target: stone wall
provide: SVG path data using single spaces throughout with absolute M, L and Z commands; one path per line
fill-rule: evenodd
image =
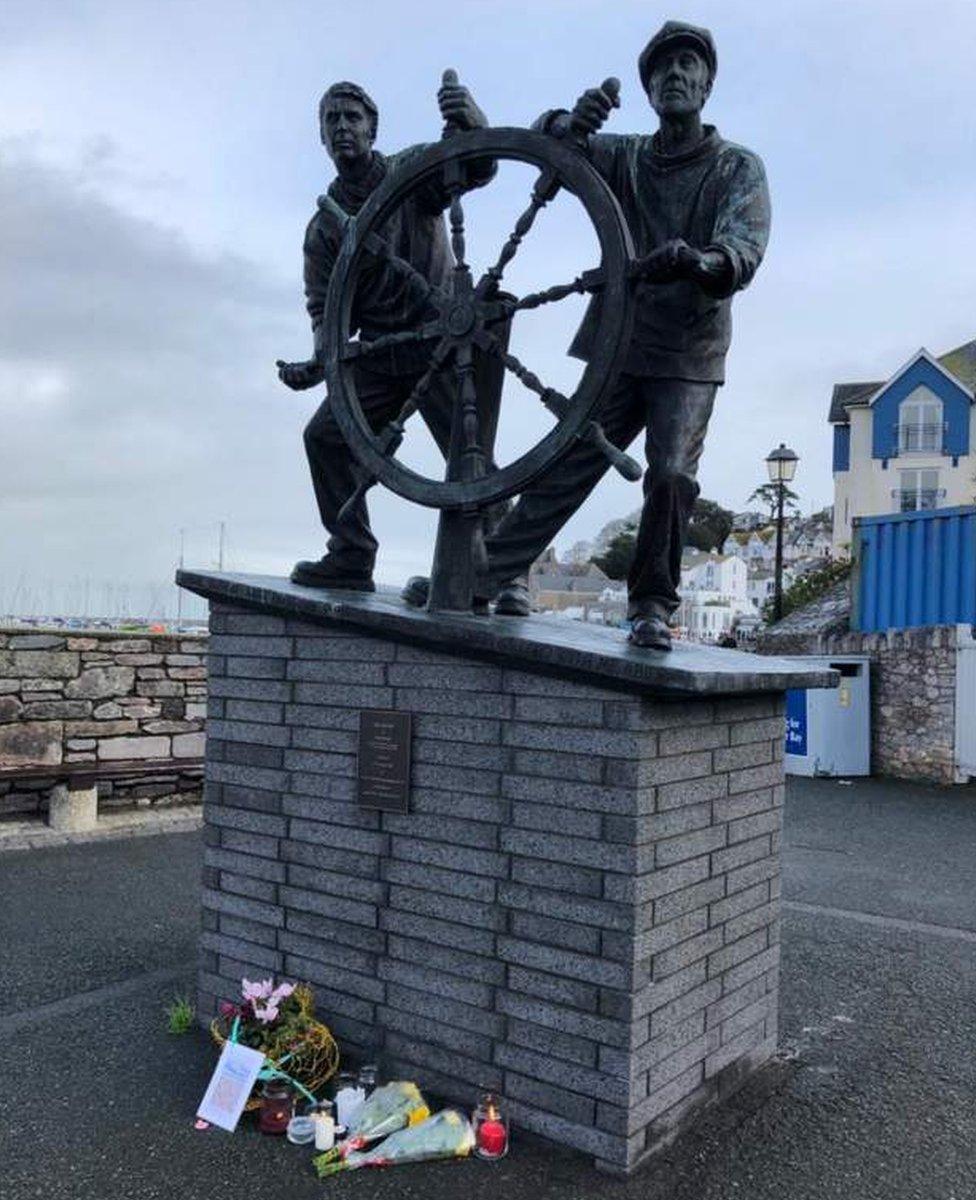
M 779 846 L 783 796 L 783 707 L 781 696 L 663 701 L 502 667 L 327 626 L 220 605 L 213 612 L 199 1009 L 202 1020 L 239 993 L 241 978 L 273 974 L 314 983 L 320 1012 L 348 1050 L 375 1053 L 392 1077 L 415 1078 L 438 1095 L 468 1103 L 484 1087 L 504 1093 L 516 1124 L 588 1152 L 607 1168 L 624 1172 L 671 1139 L 696 1110 L 733 1090 L 777 1045 Z M 406 815 L 363 810 L 356 803 L 356 732 L 363 707 L 413 713 L 411 811 Z
M 936 626 L 878 633 L 832 633 L 771 629 L 761 638 L 760 653 L 806 655 L 868 654 L 871 659 L 871 761 L 873 774 L 922 782 L 951 784 L 957 781 L 955 770 L 957 630 L 955 626 Z
M 132 759 L 199 759 L 203 756 L 207 690 L 206 638 L 164 635 L 124 635 L 116 631 L 26 632 L 21 628 L 0 628 L 0 767 L 110 762 Z M 172 768 L 136 781 L 115 780 L 99 783 L 99 802 L 109 806 L 161 800 L 199 791 L 199 781 Z M 44 811 L 53 780 L 0 778 L 0 818 Z

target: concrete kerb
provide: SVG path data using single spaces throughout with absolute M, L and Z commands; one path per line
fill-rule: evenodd
M 108 840 L 121 840 L 160 834 L 190 832 L 200 828 L 203 823 L 201 803 L 189 803 L 160 809 L 111 812 L 101 815 L 95 827 L 76 831 L 55 829 L 38 820 L 9 821 L 0 823 L 0 853 L 36 850 Z

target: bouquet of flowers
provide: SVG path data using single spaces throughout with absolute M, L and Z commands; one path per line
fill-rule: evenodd
M 283 982 L 276 985 L 273 977 L 262 981 L 242 980 L 242 1000 L 237 1004 L 225 1002 L 220 1005 L 220 1014 L 211 1024 L 212 1037 L 221 1046 L 228 1040 L 239 1042 L 263 1053 L 268 1060 L 271 1075 L 278 1075 L 289 1079 L 307 1093 L 314 1093 L 335 1073 L 339 1064 L 339 1050 L 329 1029 L 314 1018 L 314 994 L 308 985 Z
M 425 1121 L 431 1112 L 415 1083 L 404 1081 L 395 1081 L 376 1089 L 364 1103 L 352 1123 L 345 1140 L 314 1160 L 317 1170 L 321 1172 L 328 1164 L 344 1159 L 354 1152 L 397 1131 Z
M 464 1157 L 470 1153 L 475 1143 L 475 1135 L 467 1118 L 456 1110 L 445 1110 L 418 1123 L 399 1130 L 371 1149 L 350 1152 L 342 1159 L 329 1159 L 328 1153 L 314 1160 L 319 1177 L 326 1177 L 341 1171 Z

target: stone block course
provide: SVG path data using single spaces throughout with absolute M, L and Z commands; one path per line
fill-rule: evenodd
M 423 941 L 468 953 L 493 956 L 495 939 L 492 931 L 421 915 L 405 910 L 398 910 L 392 907 L 384 909 L 380 918 L 381 929 L 397 935 L 413 939 L 419 946 Z
M 259 659 L 233 655 L 221 660 L 225 665 L 225 669 L 219 672 L 214 672 L 211 659 L 210 677 L 214 679 L 218 674 L 233 678 L 263 679 L 280 681 L 286 678 L 287 659 L 271 657 Z
M 503 829 L 500 834 L 499 842 L 502 850 L 509 854 L 559 863 L 576 864 L 608 871 L 631 873 L 637 869 L 642 852 L 639 848 L 625 846 L 618 843 L 608 844 L 590 839 L 570 837 L 532 830 L 514 829 Z
M 505 966 L 495 959 L 462 951 L 455 948 L 413 938 L 409 938 L 390 932 L 387 941 L 387 952 L 390 957 L 409 962 L 421 961 L 433 969 L 494 986 L 504 984 Z
M 498 1008 L 544 1025 L 550 1023 L 545 1016 L 552 1013 L 551 1004 L 596 1013 L 599 1001 L 599 989 L 595 984 L 563 975 L 556 975 L 524 967 L 509 964 L 507 968 L 507 986 L 512 995 L 507 1002 L 510 1006 L 522 1003 L 522 1011 L 505 1006 L 501 997 Z M 539 1005 L 530 1001 L 529 997 L 552 1003 Z M 521 1002 L 513 993 L 524 993 Z M 579 1032 L 578 1028 L 571 1028 L 570 1032 Z M 565 1028 L 561 1024 L 555 1028 Z
M 478 900 L 491 901 L 496 897 L 496 882 L 491 878 L 426 866 L 419 878 L 416 866 L 411 862 L 388 859 L 381 862 L 381 878 L 392 883 L 400 883 L 412 886 L 421 880 L 426 891 Z
M 634 919 L 631 909 L 628 905 L 591 899 L 588 892 L 581 895 L 552 892 L 543 880 L 538 879 L 539 887 L 512 882 L 498 883 L 498 901 L 511 909 L 520 909 L 581 924 L 616 930 L 628 930 L 633 927 Z
M 516 720 L 537 723 L 552 723 L 562 726 L 583 726 L 598 727 L 602 725 L 603 706 L 600 701 L 562 697 L 516 696 L 515 700 L 514 715 Z
M 279 897 L 276 883 L 226 871 L 216 873 L 218 877 L 211 882 L 210 886 L 217 887 L 223 891 L 273 903 L 277 902 Z
M 583 896 L 598 898 L 603 894 L 603 877 L 601 872 L 593 869 L 567 866 L 563 864 L 543 862 L 539 860 L 521 859 L 517 858 L 511 861 L 510 870 L 512 881 L 519 883 L 543 886 Z
M 578 837 L 599 838 L 605 827 L 599 812 L 575 811 L 569 808 L 535 804 L 518 801 L 512 804 L 511 813 L 513 822 L 516 827 L 545 832 L 558 832 Z M 623 838 L 619 840 L 633 841 L 633 838 Z
M 208 845 L 218 845 L 228 850 L 277 860 L 279 853 L 279 840 L 275 838 L 229 828 L 204 828 L 205 840 Z M 216 840 L 207 840 L 207 834 L 215 836 Z
M 605 941 L 601 944 L 600 930 L 583 925 L 528 913 L 513 912 L 508 917 L 509 932 L 517 939 L 539 942 L 548 947 L 559 947 L 592 956 L 601 954 L 607 957 L 618 957 L 607 953 Z M 627 951 L 619 956 L 621 961 L 630 961 L 629 942 Z M 624 935 L 612 935 L 620 938 Z

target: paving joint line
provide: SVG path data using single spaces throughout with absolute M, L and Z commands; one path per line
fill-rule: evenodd
M 0 1018 L 0 1036 L 14 1034 L 30 1026 L 72 1015 L 92 1007 L 137 994 L 145 988 L 171 982 L 189 973 L 195 975 L 197 963 L 194 958 L 177 965 L 162 968 L 84 992 L 78 993 L 16 1012 Z
M 864 912 L 801 902 L 783 900 L 782 905 L 783 910 L 815 915 L 825 915 L 849 920 L 879 928 L 903 932 L 920 933 L 942 938 L 976 944 L 976 930 L 967 929 Z

